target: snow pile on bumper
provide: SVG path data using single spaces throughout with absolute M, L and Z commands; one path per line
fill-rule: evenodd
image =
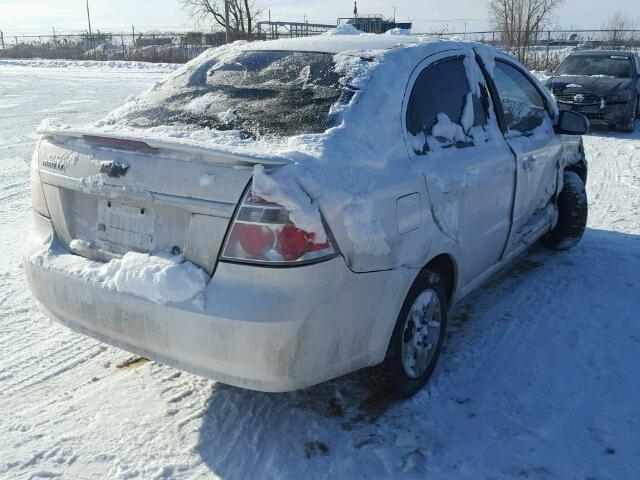
M 69 253 L 60 247 L 44 249 L 29 257 L 29 262 L 41 268 L 69 274 L 86 282 L 119 292 L 126 293 L 163 305 L 184 302 L 194 299 L 205 289 L 209 278 L 205 272 L 190 262 L 184 262 L 182 257 L 164 253 L 148 254 L 129 252 L 120 259 L 114 259 L 107 263 L 95 262 Z

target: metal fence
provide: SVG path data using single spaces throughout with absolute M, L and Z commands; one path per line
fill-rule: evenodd
M 121 33 L 95 34 L 91 35 L 86 34 L 35 36 L 16 36 L 0 38 L 0 58 L 32 58 L 86 60 L 127 60 L 174 63 L 184 63 L 194 58 L 209 48 L 225 44 L 225 33 L 202 33 L 198 32 L 180 33 L 167 32 L 137 33 L 126 34 Z
M 194 58 L 207 49 L 224 44 L 225 36 L 223 32 L 208 33 L 198 32 L 175 33 L 169 32 L 140 33 L 133 31 L 129 33 L 107 33 L 37 36 L 7 36 L 0 34 L 0 58 L 82 59 L 87 60 L 128 60 L 158 62 L 183 63 Z M 426 34 L 436 37 L 475 41 L 495 46 L 518 57 L 531 69 L 543 70 L 555 68 L 572 50 L 588 48 L 607 48 L 640 51 L 640 30 L 556 30 L 531 33 L 525 36 L 517 32 L 488 31 L 476 32 L 432 32 Z M 283 22 L 262 22 L 258 31 L 251 36 L 235 35 L 232 40 L 244 39 L 254 41 L 276 38 L 319 35 L 333 26 L 329 25 Z

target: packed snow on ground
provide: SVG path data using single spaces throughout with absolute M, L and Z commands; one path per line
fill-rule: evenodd
M 42 118 L 56 116 L 68 123 L 96 121 L 132 94 L 138 95 L 161 77 L 145 71 L 87 71 L 80 68 L 31 68 L 2 65 L 0 69 L 0 282 L 0 478 L 124 479 L 261 478 L 357 478 L 634 479 L 640 469 L 640 377 L 636 367 L 640 362 L 640 279 L 640 132 L 630 135 L 600 131 L 584 138 L 590 166 L 588 189 L 590 208 L 588 231 L 575 249 L 555 254 L 537 247 L 450 312 L 444 353 L 429 386 L 412 399 L 404 402 L 385 401 L 363 387 L 358 373 L 292 394 L 263 394 L 229 387 L 142 359 L 74 333 L 40 315 L 28 290 L 21 262 L 21 249 L 30 225 L 29 163 L 37 138 L 34 132 Z

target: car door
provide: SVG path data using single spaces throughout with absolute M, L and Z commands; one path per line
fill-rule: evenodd
M 501 259 L 509 233 L 515 185 L 515 158 L 502 136 L 491 108 L 491 100 L 483 77 L 475 61 L 473 52 L 468 50 L 452 50 L 427 58 L 414 72 L 406 94 L 405 122 L 407 145 L 418 169 L 423 173 L 426 181 L 431 215 L 439 230 L 458 244 L 461 252 L 460 272 L 463 282 L 467 285 Z
M 533 242 L 544 230 L 549 228 L 555 214 L 555 208 L 552 200 L 556 191 L 560 156 L 562 151 L 562 140 L 554 131 L 551 108 L 548 100 L 537 83 L 528 76 L 521 67 L 505 59 L 496 59 L 492 76 L 503 113 L 505 137 L 517 160 L 517 183 L 513 214 L 513 225 L 507 248 L 508 252 L 522 245 Z

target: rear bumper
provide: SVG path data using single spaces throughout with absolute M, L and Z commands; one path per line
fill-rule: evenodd
M 47 269 L 28 260 L 33 254 L 56 245 L 56 240 L 49 220 L 36 214 L 32 233 L 26 248 L 24 264 L 30 288 L 45 314 L 76 331 L 154 360 L 235 386 L 264 391 L 289 391 L 309 386 L 382 361 L 398 311 L 411 282 L 411 273 L 398 271 L 357 274 L 351 272 L 341 257 L 318 264 L 294 268 L 267 268 L 220 263 L 205 292 L 206 302 L 198 307 L 191 303 L 162 305 L 92 284 L 66 272 Z
M 617 125 L 624 126 L 628 125 L 633 117 L 635 104 L 631 101 L 627 103 L 606 105 L 604 109 L 599 106 L 584 106 L 573 104 L 569 104 L 559 103 L 558 105 L 560 110 L 573 111 L 585 115 L 589 120 L 592 125 Z

